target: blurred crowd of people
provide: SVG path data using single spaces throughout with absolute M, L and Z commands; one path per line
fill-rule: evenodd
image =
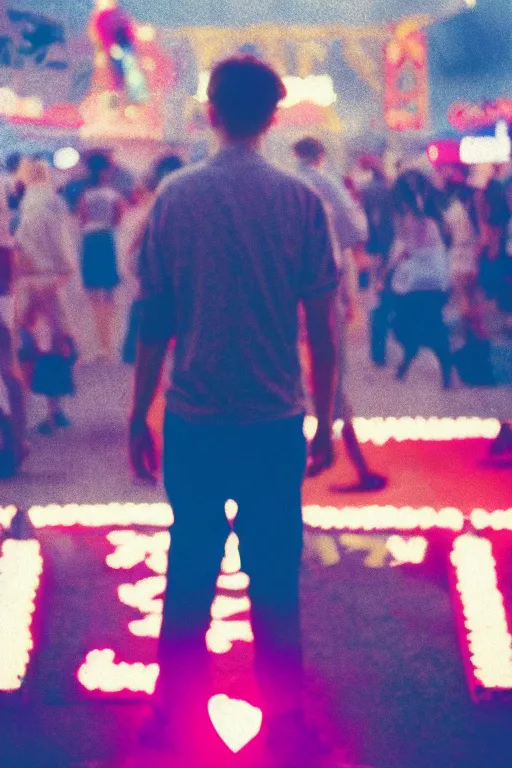
M 459 165 L 425 171 L 404 167 L 391 179 L 378 156 L 360 156 L 357 169 L 367 176 L 364 185 L 353 176 L 339 177 L 327 171 L 327 148 L 317 138 L 305 137 L 291 147 L 290 158 L 295 161 L 295 174 L 319 195 L 327 213 L 341 279 L 337 306 L 338 376 L 334 417 L 344 421 L 343 437 L 362 487 L 369 490 L 383 488 L 387 480 L 368 468 L 352 426 L 352 410 L 344 387 L 346 363 L 346 328 L 358 313 L 360 294 L 365 291 L 375 296 L 369 316 L 370 358 L 377 367 L 388 363 L 388 340 L 392 334 L 404 352 L 395 377 L 403 380 L 422 347 L 431 349 L 439 361 L 442 387 L 452 388 L 455 370 L 463 385 L 493 385 L 488 314 L 498 318 L 504 335 L 512 336 L 512 178 L 503 178 L 503 169 L 497 165 L 485 184 L 473 185 L 468 169 Z M 144 181 L 137 183 L 103 151 L 85 154 L 85 174 L 57 189 L 50 164 L 40 157 L 8 157 L 0 184 L 0 474 L 11 476 L 27 454 L 26 391 L 47 397 L 47 414 L 37 430 L 45 436 L 69 425 L 62 398 L 74 394 L 73 367 L 79 353 L 66 299 L 66 286 L 78 272 L 91 310 L 98 360 L 113 360 L 120 355 L 126 364 L 135 363 L 140 302 L 135 298 L 129 312 L 122 351 L 115 348 L 115 292 L 121 281 L 118 259 L 117 232 L 121 224 L 129 230 L 128 269 L 136 280 L 137 261 L 148 216 L 161 181 L 184 165 L 177 153 L 159 158 Z M 512 444 L 511 428 L 505 423 L 494 451 L 509 450 Z M 42 349 L 36 329 L 43 319 L 49 336 Z

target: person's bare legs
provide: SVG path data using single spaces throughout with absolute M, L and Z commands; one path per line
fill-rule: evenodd
M 104 344 L 104 332 L 103 327 L 104 323 L 103 296 L 101 290 L 88 290 L 88 296 L 92 312 L 94 329 L 97 343 L 98 357 L 102 357 L 105 353 Z
M 116 311 L 116 307 L 113 291 L 103 291 L 103 329 L 102 342 L 105 355 L 108 359 L 113 359 L 115 352 L 114 335 Z

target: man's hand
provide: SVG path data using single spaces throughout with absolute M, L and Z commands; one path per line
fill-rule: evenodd
M 147 422 L 139 419 L 132 418 L 130 422 L 129 433 L 129 455 L 131 468 L 133 473 L 136 478 L 153 484 L 157 484 L 156 472 L 158 468 L 158 459 L 157 452 L 153 436 Z
M 319 427 L 309 446 L 309 454 L 307 463 L 306 474 L 307 477 L 313 477 L 317 476 L 334 464 L 334 452 L 331 427 Z

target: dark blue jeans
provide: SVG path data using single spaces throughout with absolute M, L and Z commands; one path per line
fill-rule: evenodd
M 249 577 L 256 678 L 268 711 L 280 711 L 299 706 L 303 675 L 299 601 L 299 582 L 303 535 L 301 504 L 301 488 L 306 462 L 306 449 L 302 416 L 248 426 L 211 426 L 192 424 L 168 413 L 164 431 L 164 477 L 167 494 L 174 513 L 159 654 L 160 672 L 159 691 L 169 709 L 176 704 L 182 709 L 206 700 L 209 682 L 209 656 L 204 639 L 210 622 L 210 612 L 226 541 L 231 530 L 223 509 L 228 498 L 234 499 L 240 507 L 233 527 L 238 537 L 242 569 Z

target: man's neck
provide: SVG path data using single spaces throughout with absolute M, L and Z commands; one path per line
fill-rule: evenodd
M 219 132 L 218 136 L 219 140 L 219 144 L 221 149 L 237 148 L 244 149 L 248 151 L 258 152 L 261 148 L 262 140 L 261 136 L 252 139 L 242 140 L 234 140 Z

